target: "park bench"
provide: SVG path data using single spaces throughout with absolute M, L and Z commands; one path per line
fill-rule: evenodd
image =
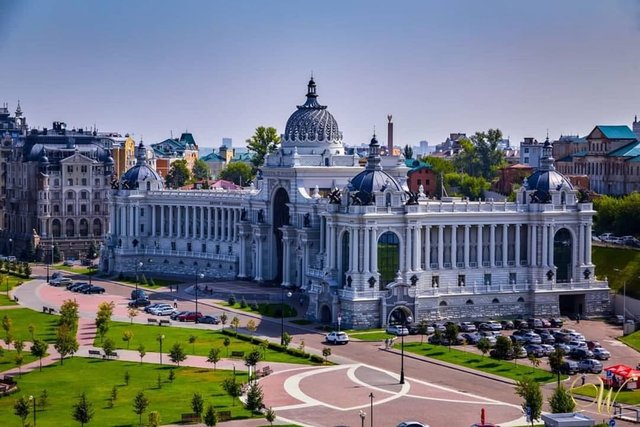
M 201 420 L 200 416 L 194 413 L 185 413 L 181 414 L 181 419 L 182 423 L 199 423 Z
M 49 314 L 54 314 L 56 311 L 54 308 L 50 307 L 49 310 Z
M 148 318 L 147 320 L 148 324 L 156 324 L 156 325 L 158 324 L 158 320 L 155 318 Z
M 231 412 L 229 411 L 218 411 L 217 414 L 217 420 L 220 421 L 227 421 L 231 420 Z
M 49 308 L 45 306 L 43 306 L 42 311 L 43 313 L 47 313 L 49 312 Z
M 90 350 L 88 351 L 89 355 L 90 356 L 101 356 L 101 352 L 98 350 Z
M 115 352 L 111 351 L 113 352 L 108 353 L 108 355 L 105 351 L 105 355 L 104 353 L 103 358 L 109 359 L 110 358 L 114 358 L 118 359 L 119 357 L 119 355 Z
M 244 351 L 232 351 L 231 353 L 231 357 L 234 358 L 243 358 L 244 356 Z
M 171 325 L 171 321 L 167 319 L 160 319 L 159 321 L 159 325 L 162 326 L 164 325 L 169 326 Z

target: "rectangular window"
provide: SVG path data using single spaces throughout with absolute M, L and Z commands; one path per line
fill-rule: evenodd
M 100 186 L 100 179 L 98 178 L 96 179 L 95 180 L 95 186 L 98 187 Z
M 434 288 L 439 287 L 439 276 L 435 275 L 433 276 L 432 277 L 432 287 Z
M 143 217 L 144 217 L 144 208 L 141 208 L 140 211 L 140 216 Z
M 67 172 L 69 173 L 73 173 L 73 166 L 69 165 L 67 167 Z
M 140 233 L 143 234 L 144 232 L 145 227 L 144 226 L 145 224 L 143 223 L 141 224 L 140 225 Z
M 490 273 L 486 273 L 485 275 L 484 273 L 484 282 L 486 286 L 491 286 L 492 282 L 492 276 Z
M 201 251 L 202 253 L 206 253 L 206 243 L 202 243 L 201 247 Z
M 187 251 L 190 252 L 192 251 L 192 246 L 191 242 L 187 242 Z
M 81 205 L 81 213 L 85 214 L 87 211 L 87 206 L 85 205 Z
M 72 214 L 73 212 L 73 206 L 74 205 L 70 204 L 68 205 L 67 206 L 67 214 Z
M 88 193 L 83 191 L 84 192 L 81 192 L 80 196 L 82 197 L 79 197 L 83 200 L 87 200 L 88 196 Z
M 176 243 L 177 242 L 173 241 L 171 243 L 171 250 L 175 251 L 176 249 Z
M 82 165 L 81 168 L 81 172 L 83 173 L 87 173 L 88 170 L 87 165 Z
M 524 163 L 527 164 L 529 163 L 529 157 L 525 157 L 524 159 Z
M 458 275 L 458 285 L 459 287 L 463 287 L 466 286 L 466 279 L 465 275 Z
M 94 207 L 94 212 L 96 213 L 100 213 L 100 206 L 101 205 L 97 204 Z
M 422 183 L 422 180 L 421 179 L 417 179 L 417 184 L 419 187 Z
M 87 184 L 87 180 L 86 178 L 82 178 L 82 180 L 81 181 L 83 186 L 86 186 Z
M 53 205 L 53 212 L 57 214 L 58 212 L 59 214 L 59 205 Z
M 509 283 L 513 285 L 516 284 L 517 280 L 517 274 L 514 272 L 510 272 L 509 275 Z
M 524 153 L 529 153 L 529 148 L 525 148 L 524 151 Z
M 73 186 L 73 179 L 69 178 L 68 180 L 68 184 L 66 185 L 70 186 Z

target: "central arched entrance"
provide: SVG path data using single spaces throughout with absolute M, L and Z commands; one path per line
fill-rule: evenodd
M 404 306 L 398 306 L 393 309 L 389 314 L 388 319 L 388 325 L 397 324 L 406 325 L 410 317 L 414 320 L 410 309 Z
M 278 284 L 282 282 L 283 278 L 283 266 L 284 262 L 283 257 L 283 239 L 281 227 L 289 224 L 289 208 L 287 205 L 289 202 L 288 194 L 284 188 L 279 188 L 276 192 L 273 201 L 273 230 L 275 238 L 277 271 L 274 280 Z
M 569 282 L 572 278 L 572 254 L 573 246 L 571 233 L 566 228 L 562 228 L 554 235 L 554 263 L 556 267 L 556 282 Z
M 328 305 L 324 305 L 321 307 L 320 318 L 321 323 L 323 323 L 327 324 L 332 322 L 332 317 L 331 310 Z

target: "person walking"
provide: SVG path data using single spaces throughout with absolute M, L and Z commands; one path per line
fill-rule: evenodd
M 582 373 L 581 378 L 581 385 L 585 385 L 586 379 L 586 374 L 584 373 Z
M 174 309 L 177 309 L 178 305 L 177 303 L 177 299 L 174 299 L 173 304 Z

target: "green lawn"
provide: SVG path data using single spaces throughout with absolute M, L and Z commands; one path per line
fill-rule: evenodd
M 15 339 L 20 339 L 24 341 L 31 341 L 32 339 L 29 329 L 30 323 L 35 327 L 34 334 L 36 339 L 40 339 L 50 343 L 54 342 L 56 337 L 56 330 L 59 317 L 55 315 L 51 315 L 24 308 L 13 309 L 0 311 L 0 319 L 7 315 L 12 321 L 12 334 Z M 0 338 L 4 339 L 4 330 L 1 330 L 2 334 Z
M 0 357 L 0 372 L 3 372 L 12 369 L 17 366 L 15 362 L 16 358 L 16 351 L 12 350 L 6 350 L 6 349 L 1 352 Z M 23 365 L 27 364 L 38 359 L 31 355 L 30 346 L 25 346 L 22 353 L 23 357 Z
M 17 284 L 30 280 L 22 277 L 18 277 L 4 273 L 0 273 L 0 306 L 13 305 L 17 304 L 7 296 L 8 291 L 12 290 Z
M 153 290 L 163 287 L 175 286 L 184 283 L 184 282 L 178 280 L 174 280 L 157 278 L 146 278 L 143 274 L 138 283 L 140 287 Z M 115 280 L 122 283 L 136 284 L 136 280 L 135 277 L 120 277 Z
M 383 341 L 388 338 L 392 338 L 396 335 L 389 334 L 382 330 L 373 330 L 375 331 L 361 332 L 357 332 L 349 333 L 349 337 L 358 339 L 364 341 Z
M 611 288 L 621 293 L 624 283 L 626 282 L 626 294 L 640 299 L 640 251 L 636 250 L 610 247 L 593 246 L 592 256 L 592 260 L 596 267 L 596 276 L 601 279 L 607 278 Z M 614 271 L 617 269 L 621 270 L 621 272 Z
M 412 343 L 405 343 L 404 347 L 406 351 L 454 364 L 508 378 L 515 380 L 519 380 L 524 376 L 529 376 L 538 382 L 545 383 L 557 380 L 557 376 L 549 371 L 533 368 L 527 359 L 520 359 L 515 365 L 513 361 L 506 361 L 494 359 L 489 357 L 459 350 L 453 348 L 449 351 L 448 347 L 428 344 Z M 399 343 L 394 347 L 399 349 Z M 561 376 L 561 378 L 566 378 L 566 376 Z
M 190 402 L 194 392 L 199 392 L 203 395 L 205 407 L 212 403 L 217 411 L 230 410 L 233 418 L 237 419 L 248 418 L 252 416 L 237 399 L 234 406 L 231 398 L 222 390 L 221 383 L 223 379 L 233 375 L 231 371 L 188 368 L 183 367 L 175 369 L 175 380 L 171 384 L 167 378 L 171 367 L 129 362 L 106 361 L 98 359 L 73 358 L 66 360 L 62 366 L 58 364 L 45 367 L 42 372 L 33 372 L 23 375 L 18 381 L 20 391 L 16 394 L 0 399 L 0 413 L 4 414 L 2 425 L 9 427 L 20 427 L 21 423 L 19 418 L 13 414 L 13 404 L 18 396 L 41 396 L 43 388 L 47 390 L 49 404 L 45 409 L 37 411 L 37 427 L 50 427 L 80 425 L 71 418 L 73 407 L 82 392 L 86 392 L 88 400 L 92 403 L 95 415 L 89 426 L 116 426 L 121 427 L 138 425 L 138 415 L 134 413 L 132 404 L 134 396 L 140 391 L 144 392 L 150 403 L 142 418 L 145 426 L 150 411 L 159 411 L 163 424 L 176 424 L 180 422 L 182 413 L 192 413 Z M 117 397 L 112 408 L 108 408 L 108 400 L 114 385 L 117 390 Z M 238 369 L 237 376 L 240 382 L 246 381 L 246 372 Z M 125 385 L 124 376 L 125 371 L 129 371 L 130 379 L 129 386 Z M 157 383 L 159 374 L 161 379 L 161 389 Z M 32 412 L 26 420 L 32 421 Z
M 83 275 L 87 276 L 96 274 L 97 270 L 87 267 L 83 266 L 65 266 L 61 264 L 59 265 L 54 265 L 52 268 L 56 270 L 59 270 L 68 272 L 79 275 Z
M 640 331 L 637 331 L 633 333 L 619 338 L 620 340 L 637 351 L 640 351 Z
M 235 309 L 250 313 L 257 313 L 261 315 L 276 318 L 281 318 L 282 303 L 256 303 L 252 301 L 246 301 L 246 305 L 242 307 L 241 303 L 237 302 L 232 305 L 225 303 L 224 305 Z M 285 303 L 284 306 L 284 318 L 297 317 L 297 310 L 293 307 Z M 257 304 L 258 310 L 251 309 L 252 304 Z
M 112 322 L 108 333 L 105 338 L 111 338 L 118 348 L 127 348 L 126 342 L 122 340 L 124 330 L 129 330 L 133 332 L 133 337 L 128 348 L 136 350 L 140 344 L 144 345 L 147 352 L 154 351 L 159 351 L 159 343 L 156 338 L 160 335 L 164 335 L 163 352 L 167 352 L 174 343 L 182 343 L 186 353 L 192 355 L 207 356 L 212 347 L 221 347 L 221 356 L 226 358 L 228 349 L 230 355 L 232 351 L 244 351 L 246 355 L 257 345 L 231 337 L 231 343 L 226 350 L 222 343 L 227 336 L 218 331 L 189 328 L 175 328 L 163 326 L 132 324 L 124 322 Z M 310 360 L 297 357 L 273 350 L 266 350 L 264 357 L 265 361 L 305 364 L 311 364 Z M 194 344 L 188 343 L 191 335 L 197 336 Z M 101 346 L 100 338 L 96 336 L 95 345 Z
M 631 405 L 640 405 L 640 391 L 635 391 L 631 390 L 620 391 L 616 397 L 616 390 L 612 390 L 611 399 L 612 403 L 614 402 L 626 404 Z M 586 386 L 577 387 L 571 390 L 571 392 L 577 394 L 590 397 L 595 397 L 599 393 L 599 389 L 596 391 L 593 386 L 586 385 Z M 609 389 L 604 389 L 603 394 L 603 403 L 606 401 Z

